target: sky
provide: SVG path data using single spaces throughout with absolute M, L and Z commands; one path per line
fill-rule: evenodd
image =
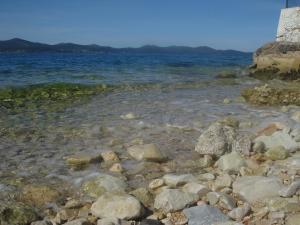
M 175 45 L 194 46 L 208 46 L 220 49 L 233 49 L 247 51 L 252 51 L 264 44 L 275 39 L 281 7 L 285 6 L 285 0 L 50 0 L 0 0 L 0 40 L 7 40 L 16 37 L 32 41 L 52 44 L 64 42 L 71 42 L 81 44 L 96 44 L 115 47 L 137 47 L 148 44 L 163 46 Z

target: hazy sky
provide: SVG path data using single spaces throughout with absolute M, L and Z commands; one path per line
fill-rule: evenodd
M 200 46 L 205 45 L 220 49 L 254 50 L 266 42 L 274 40 L 277 28 L 280 10 L 285 4 L 285 0 L 0 0 L 0 39 L 4 40 L 17 37 L 29 40 L 48 43 L 69 42 L 74 42 L 82 44 L 96 44 L 120 47 L 130 46 L 134 47 L 149 44 L 162 45 L 160 46 L 175 45 Z

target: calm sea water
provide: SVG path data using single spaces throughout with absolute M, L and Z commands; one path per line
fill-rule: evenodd
M 173 83 L 187 81 L 193 81 L 201 79 L 209 79 L 220 70 L 225 68 L 238 69 L 247 65 L 251 64 L 251 54 L 230 54 L 232 53 L 224 54 L 219 53 L 211 54 L 142 54 L 124 53 L 120 54 L 92 53 L 79 54 L 71 53 L 67 54 L 55 53 L 38 53 L 14 54 L 10 53 L 8 54 L 0 54 L 0 86 L 18 86 L 34 84 L 64 82 L 71 83 L 94 84 L 102 83 L 109 84 L 158 83 Z

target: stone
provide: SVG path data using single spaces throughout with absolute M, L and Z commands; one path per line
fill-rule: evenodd
M 210 225 L 221 222 L 226 222 L 230 219 L 217 208 L 206 205 L 200 205 L 202 206 L 191 207 L 193 208 L 184 209 L 183 212 L 189 220 L 188 224 L 191 225 Z
M 220 156 L 227 152 L 231 151 L 231 144 L 233 140 L 236 135 L 236 132 L 234 128 L 229 126 L 224 125 L 220 122 L 216 122 L 211 125 L 208 129 L 201 134 L 195 147 L 195 151 L 201 154 L 201 155 L 205 155 Z
M 27 225 L 39 219 L 35 209 L 29 206 L 25 205 L 21 203 L 11 202 L 6 202 L 4 203 L 0 203 L 0 224 L 3 225 Z
M 112 172 L 117 173 L 122 173 L 124 169 L 123 168 L 121 164 L 120 163 L 117 163 L 113 164 L 109 170 Z
M 53 224 L 49 221 L 43 220 L 41 221 L 36 221 L 31 223 L 30 225 L 51 225 Z
M 34 206 L 40 208 L 48 204 L 53 203 L 57 203 L 61 198 L 62 197 L 60 193 L 56 190 L 48 186 L 38 185 L 28 185 L 24 187 L 20 197 L 22 201 L 26 203 Z
M 231 102 L 232 101 L 228 98 L 225 98 L 223 101 L 224 104 L 230 104 Z
M 120 117 L 125 120 L 130 120 L 137 119 L 136 115 L 133 113 L 131 112 L 124 115 L 121 115 Z
M 269 149 L 280 146 L 284 147 L 287 151 L 291 152 L 296 151 L 299 147 L 298 143 L 294 141 L 292 137 L 287 133 L 283 131 L 278 131 L 269 136 L 260 136 L 255 139 L 255 142 L 263 142 L 265 145 L 267 149 Z
M 210 173 L 203 173 L 205 174 L 201 174 L 197 176 L 197 180 L 198 179 L 202 181 L 212 181 L 216 179 L 216 176 L 214 174 Z
M 298 112 L 294 112 L 291 118 L 292 119 L 297 122 L 300 122 L 300 111 L 296 111 Z
M 196 179 L 193 175 L 189 174 L 178 175 L 172 174 L 167 174 L 163 176 L 164 183 L 168 186 L 173 188 L 181 186 L 189 182 L 192 182 L 196 180 Z
M 263 142 L 259 141 L 258 141 L 254 143 L 253 146 L 253 152 L 258 153 L 264 153 L 266 149 L 265 144 Z
M 156 179 L 152 180 L 149 184 L 149 188 L 153 190 L 161 187 L 165 185 L 163 184 L 165 184 L 164 179 Z
M 228 174 L 223 174 L 219 176 L 218 175 L 217 180 L 216 178 L 213 188 L 214 186 L 214 191 L 218 191 L 222 189 L 227 187 L 231 187 L 233 181 L 232 177 Z
M 201 168 L 205 168 L 209 167 L 213 165 L 213 160 L 212 156 L 208 155 L 205 155 L 196 162 L 198 162 L 198 166 Z
M 138 200 L 134 197 L 130 195 L 126 194 L 118 194 L 106 193 L 99 198 L 98 198 L 96 202 L 92 204 L 91 211 L 94 216 L 101 218 L 114 218 L 123 219 L 127 220 L 136 219 L 140 217 L 142 213 L 142 206 Z
M 300 214 L 298 213 L 299 214 L 290 215 L 288 216 L 286 221 L 286 225 L 295 225 L 300 224 Z
M 229 221 L 225 222 L 214 223 L 211 225 L 242 225 L 244 224 L 232 221 Z
M 100 156 L 96 156 L 80 155 L 72 155 L 74 156 L 69 156 L 65 158 L 67 165 L 73 169 L 78 170 L 84 169 L 86 167 L 90 164 L 93 163 L 100 162 Z
M 103 152 L 102 151 L 101 156 L 105 162 L 118 162 L 119 160 L 119 158 L 117 154 L 113 151 L 105 151 L 107 152 Z
M 252 149 L 252 140 L 254 139 L 254 135 L 253 134 L 248 132 L 243 132 L 245 133 L 239 133 L 234 141 L 233 140 L 232 147 L 232 151 L 238 152 L 242 154 L 242 155 L 249 156 Z
M 221 194 L 217 192 L 209 192 L 206 197 L 210 205 L 216 205 L 218 203 L 221 196 Z
M 233 152 L 231 153 L 223 156 L 217 161 L 216 165 L 223 171 L 226 171 L 230 173 L 238 173 L 241 168 L 246 166 L 246 162 L 241 156 L 238 152 Z
M 236 72 L 234 71 L 221 71 L 216 77 L 216 78 L 221 79 L 225 79 L 236 78 L 237 76 Z
M 130 156 L 139 161 L 146 160 L 144 161 L 162 162 L 166 160 L 166 158 L 163 154 L 158 148 L 155 144 L 147 144 L 143 145 L 137 145 L 129 147 L 127 150 Z
M 141 225 L 164 225 L 158 220 L 149 219 L 145 219 L 143 220 L 138 224 Z
M 165 189 L 155 197 L 154 208 L 158 210 L 161 210 L 166 213 L 173 212 L 175 212 L 195 203 L 199 200 L 199 196 L 197 194 L 187 193 L 181 191 L 177 189 Z
M 282 146 L 275 146 L 277 147 L 273 147 L 267 150 L 267 152 L 265 154 L 266 157 L 272 160 L 283 160 L 287 158 L 288 156 L 288 151 Z
M 246 216 L 250 213 L 251 209 L 251 208 L 250 204 L 246 203 L 244 203 L 244 205 L 238 207 L 232 210 L 228 213 L 228 216 L 232 219 L 236 220 L 237 221 L 242 221 L 245 216 Z
M 119 219 L 115 218 L 101 218 L 103 219 L 99 219 L 97 222 L 97 225 L 121 225 L 121 221 Z
M 229 195 L 225 193 L 221 193 L 220 195 L 219 202 L 218 204 L 223 208 L 227 210 L 231 210 L 235 208 L 237 204 L 235 199 Z
M 279 191 L 279 195 L 283 197 L 291 197 L 296 194 L 296 193 L 300 188 L 300 180 L 296 181 L 294 181 L 290 186 L 286 187 L 285 187 L 281 190 Z
M 197 194 L 200 198 L 206 195 L 210 190 L 205 186 L 201 184 L 199 184 L 195 182 L 190 182 L 192 183 L 188 183 L 183 186 L 182 190 L 187 193 L 190 193 Z
M 129 194 L 133 195 L 134 196 L 145 206 L 149 208 L 150 208 L 153 203 L 154 200 L 152 194 L 145 188 L 139 188 L 135 190 L 130 192 Z
M 92 197 L 96 198 L 107 192 L 125 192 L 127 185 L 124 181 L 119 178 L 106 174 L 99 174 L 96 176 L 91 178 L 83 183 L 82 188 L 85 193 Z
M 233 192 L 237 194 L 243 198 L 245 200 L 251 204 L 253 204 L 257 202 L 261 202 L 269 198 L 276 197 L 280 196 L 279 195 L 279 190 L 283 189 L 283 185 L 279 178 L 274 177 L 252 176 L 243 176 L 245 177 L 240 177 L 235 180 L 233 184 Z
M 177 225 L 184 225 L 188 223 L 188 221 L 187 217 L 182 213 L 184 212 L 175 212 L 173 213 L 168 213 L 167 216 L 169 220 L 170 220 L 172 224 Z
M 64 225 L 92 225 L 92 223 L 90 223 L 87 219 L 83 218 L 79 218 L 81 219 L 78 219 L 71 221 L 68 222 L 63 224 Z

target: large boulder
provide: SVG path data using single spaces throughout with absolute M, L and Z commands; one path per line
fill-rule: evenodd
M 165 189 L 155 197 L 154 208 L 158 210 L 161 210 L 166 213 L 173 212 L 183 209 L 187 206 L 192 204 L 199 200 L 199 198 L 198 194 L 188 193 L 183 192 L 177 189 Z
M 280 42 L 272 42 L 274 43 L 269 43 L 258 49 L 254 54 L 254 64 L 251 68 L 251 76 L 261 79 L 272 79 L 277 78 L 287 80 L 298 79 L 300 76 L 300 43 Z
M 142 160 L 149 161 L 160 162 L 165 160 L 166 158 L 163 154 L 155 144 L 146 144 L 144 145 L 137 145 L 129 147 L 127 150 L 130 156 L 134 158 L 135 160 L 142 161 Z
M 103 195 L 92 205 L 91 210 L 92 214 L 97 217 L 102 218 L 114 218 L 123 219 L 127 220 L 136 219 L 140 217 L 142 213 L 142 206 L 138 200 L 134 197 L 130 195 L 126 194 L 117 194 L 107 193 Z
M 280 196 L 279 195 L 279 191 L 283 189 L 284 186 L 279 178 L 274 177 L 252 176 L 246 176 L 238 178 L 237 178 L 235 182 L 233 184 L 233 192 L 237 194 L 243 198 L 243 199 L 252 204 L 258 202 L 263 202 L 269 198 L 276 197 Z
M 122 179 L 106 174 L 99 174 L 96 176 L 92 177 L 83 183 L 82 188 L 85 193 L 90 196 L 96 198 L 102 195 L 107 192 L 117 192 L 121 193 L 126 191 L 127 185 Z
M 193 208 L 184 209 L 183 212 L 188 219 L 189 220 L 188 224 L 191 225 L 211 225 L 216 224 L 220 222 L 226 222 L 230 219 L 217 208 L 206 205 L 199 205 L 201 206 L 191 207 Z
M 207 155 L 220 156 L 227 152 L 231 151 L 231 146 L 236 136 L 236 133 L 235 128 L 226 125 L 219 122 L 216 122 L 211 125 L 207 130 L 203 132 L 199 138 L 195 148 L 195 152 L 196 151 L 202 155 Z

